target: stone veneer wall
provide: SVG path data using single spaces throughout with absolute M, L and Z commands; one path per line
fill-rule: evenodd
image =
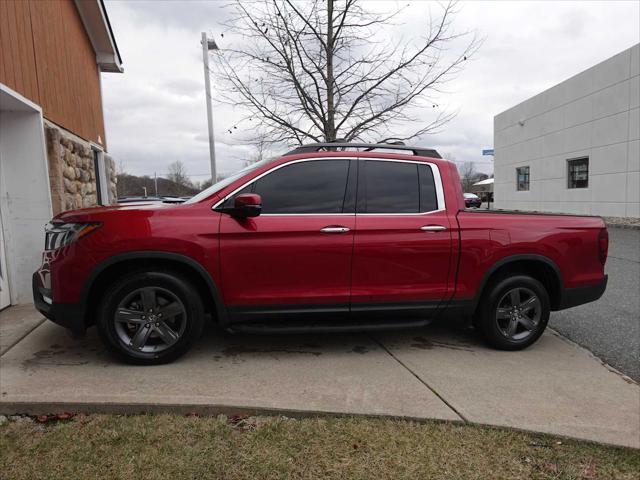
M 93 153 L 89 143 L 49 122 L 45 122 L 45 133 L 49 171 L 49 175 L 52 198 L 52 206 L 54 215 L 66 210 L 89 207 L 97 205 L 98 201 Z M 105 171 L 107 176 L 108 193 L 109 203 L 113 202 L 117 196 L 115 162 L 111 157 L 104 154 Z

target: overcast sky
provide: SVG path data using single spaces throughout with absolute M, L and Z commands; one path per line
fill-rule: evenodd
M 454 28 L 461 31 L 475 31 L 485 40 L 478 52 L 455 81 L 448 85 L 449 94 L 439 102 L 459 114 L 440 133 L 422 138 L 414 143 L 435 148 L 452 156 L 459 162 L 474 161 L 480 170 L 492 171 L 491 157 L 482 157 L 481 149 L 493 147 L 493 119 L 495 115 L 625 49 L 640 41 L 640 2 L 578 2 L 484 2 L 460 2 Z M 106 6 L 124 64 L 125 74 L 102 74 L 102 83 L 109 153 L 132 174 L 165 174 L 169 164 L 176 160 L 184 161 L 193 180 L 205 180 L 209 175 L 209 159 L 200 32 L 207 30 L 223 48 L 228 38 L 221 38 L 222 28 L 219 23 L 228 15 L 223 2 L 136 1 L 132 2 L 107 0 Z M 219 174 L 228 174 L 242 166 L 243 160 L 254 151 L 239 142 L 239 132 L 228 133 L 242 113 L 229 106 L 214 103 L 214 120 Z M 400 19 L 403 38 L 417 38 L 425 28 L 429 13 L 438 14 L 438 4 L 425 1 L 385 2 L 363 1 L 365 8 L 379 10 L 409 4 Z M 398 29 L 389 31 L 390 35 L 397 35 Z

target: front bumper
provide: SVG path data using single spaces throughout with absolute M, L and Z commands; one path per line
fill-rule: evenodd
M 58 324 L 75 332 L 84 332 L 86 329 L 84 318 L 85 309 L 83 305 L 78 303 L 71 303 L 65 304 L 52 302 L 52 295 L 51 291 L 43 286 L 37 271 L 32 278 L 32 284 L 34 303 L 37 310 L 50 320 Z
M 564 289 L 560 303 L 556 310 L 560 310 L 570 308 L 597 300 L 602 296 L 606 289 L 608 281 L 608 275 L 604 275 L 602 281 L 596 284 L 582 287 Z

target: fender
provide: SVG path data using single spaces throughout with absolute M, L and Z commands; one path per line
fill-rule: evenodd
M 537 254 L 518 254 L 502 258 L 495 263 L 486 271 L 481 280 L 472 303 L 473 312 L 475 310 L 479 302 L 485 287 L 490 277 L 494 273 L 500 268 L 511 263 L 522 261 L 534 261 L 543 263 L 548 266 L 551 267 L 554 272 L 560 288 L 560 300 L 564 295 L 564 282 L 559 268 L 553 260 L 545 256 Z
M 159 251 L 134 251 L 115 255 L 107 258 L 96 266 L 86 280 L 81 293 L 81 298 L 86 300 L 97 278 L 108 268 L 114 265 L 131 260 L 138 260 L 142 259 L 149 260 L 169 260 L 184 264 L 196 271 L 207 286 L 209 292 L 213 299 L 219 324 L 225 324 L 227 320 L 226 310 L 223 304 L 221 295 L 217 286 L 207 270 L 197 261 L 190 257 L 181 254 Z

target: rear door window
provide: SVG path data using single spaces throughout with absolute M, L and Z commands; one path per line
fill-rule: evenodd
M 436 186 L 433 171 L 430 165 L 425 164 L 379 160 L 366 160 L 364 168 L 360 168 L 358 187 L 358 213 L 387 214 L 398 214 L 423 213 L 438 210 L 438 204 Z
M 358 185 L 358 213 L 420 213 L 420 194 L 418 168 L 418 164 L 401 162 L 366 160 Z

